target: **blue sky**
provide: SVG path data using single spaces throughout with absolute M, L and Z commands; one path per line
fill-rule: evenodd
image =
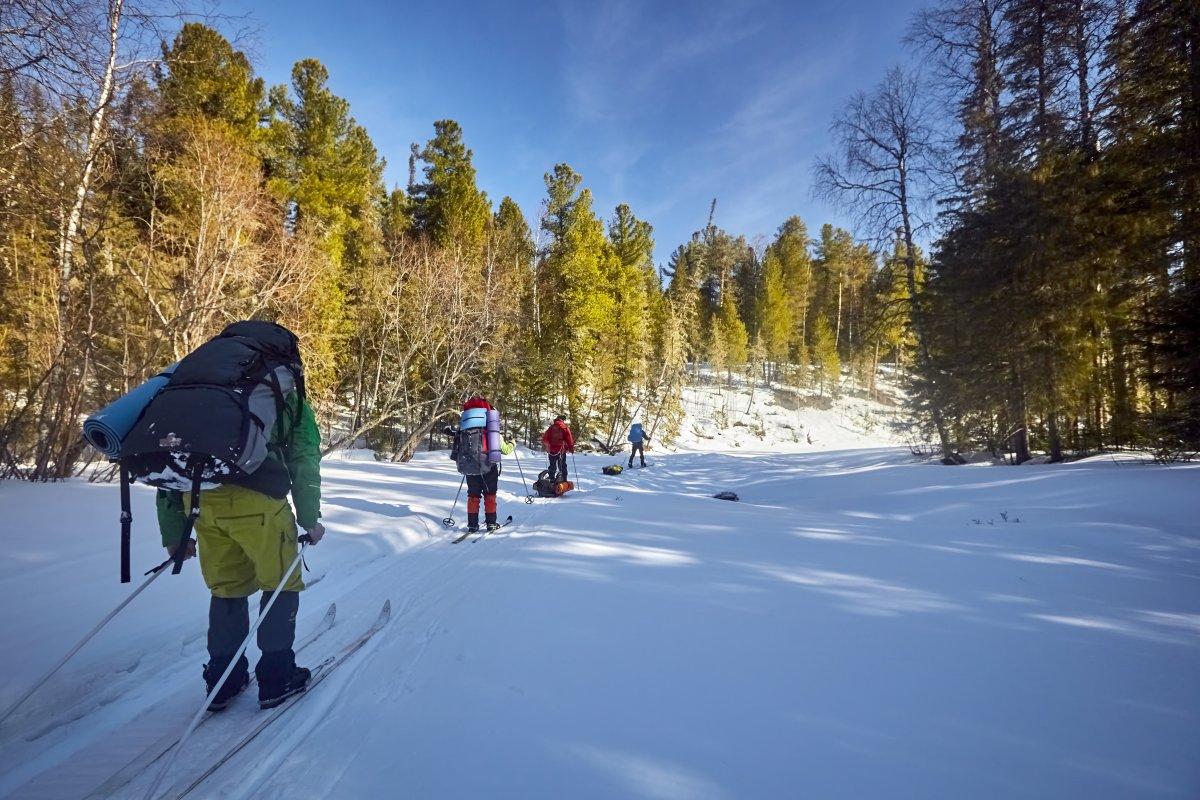
M 346 98 L 388 162 L 388 184 L 406 184 L 408 144 L 429 139 L 434 119 L 453 118 L 461 123 L 475 159 L 480 184 L 495 204 L 510 194 L 533 222 L 544 192 L 543 174 L 564 160 L 582 174 L 605 219 L 621 201 L 654 226 L 658 262 L 704 224 L 711 198 L 718 197 L 716 224 L 737 234 L 770 236 L 787 216 L 800 213 L 814 233 L 822 222 L 849 225 L 848 218 L 810 195 L 812 159 L 827 149 L 829 120 L 851 92 L 872 87 L 903 53 L 900 37 L 919 0 L 843 2 L 546 2 L 317 2 L 310 0 L 264 3 L 224 0 L 218 10 L 233 17 L 218 24 L 231 36 L 249 30 L 239 41 L 269 83 L 287 82 L 292 63 L 303 57 L 317 57 L 330 69 L 332 90 Z

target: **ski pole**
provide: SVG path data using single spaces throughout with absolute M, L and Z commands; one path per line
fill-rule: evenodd
M 169 558 L 146 574 L 150 576 L 141 584 L 124 600 L 106 616 L 70 650 L 42 677 L 0 715 L 0 722 L 4 721 L 23 703 L 48 681 L 55 674 L 78 652 L 108 623 L 114 618 L 165 571 L 165 567 L 171 563 L 173 559 Z
M 526 494 L 525 499 L 526 504 L 533 504 L 533 496 L 529 491 L 520 461 L 515 447 L 514 446 L 513 454 L 517 464 L 518 468 Z
M 247 635 L 234 655 L 220 678 L 210 691 L 178 741 L 173 751 L 167 755 L 152 784 L 144 796 L 145 800 L 152 800 L 168 771 L 174 759 L 183 750 L 184 746 L 216 695 L 221 689 L 245 652 L 261 624 L 273 606 L 295 570 L 302 561 L 304 553 L 311 540 L 306 533 L 298 538 L 301 545 L 293 561 L 281 578 L 277 587 L 272 593 L 271 597 L 253 622 Z
M 570 453 L 571 457 L 572 467 L 577 477 L 581 479 L 581 474 L 578 469 L 574 451 L 575 450 L 571 450 Z
M 465 474 L 461 481 L 449 516 L 442 520 L 443 525 L 449 528 L 454 526 L 455 522 L 453 515 L 462 492 L 463 485 L 465 484 Z

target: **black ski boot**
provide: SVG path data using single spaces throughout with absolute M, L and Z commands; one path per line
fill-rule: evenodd
M 475 514 L 468 513 L 467 531 L 470 533 L 476 533 L 479 529 L 479 522 L 478 513 L 473 513 Z
M 225 682 L 209 704 L 208 711 L 217 712 L 225 710 L 233 699 L 245 689 L 249 682 L 248 661 L 244 655 L 239 658 L 237 664 Z M 206 696 L 210 693 L 228 666 L 230 660 L 226 659 L 222 660 L 214 660 L 204 666 L 203 675 L 206 686 Z
M 498 530 L 501 526 L 497 521 L 497 516 L 495 512 L 490 512 L 486 514 L 486 531 L 491 532 Z
M 256 668 L 259 685 L 259 704 L 261 709 L 275 708 L 289 698 L 306 690 L 311 674 L 309 669 L 295 666 L 293 650 L 264 652 Z

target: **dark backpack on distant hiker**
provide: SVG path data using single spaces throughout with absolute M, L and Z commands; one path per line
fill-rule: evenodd
M 122 508 L 122 581 L 128 581 L 129 512 L 129 481 L 136 480 L 159 488 L 191 492 L 191 507 L 184 538 L 188 538 L 199 510 L 200 491 L 232 483 L 278 498 L 286 497 L 291 488 L 291 477 L 281 453 L 270 459 L 271 451 L 284 449 L 297 425 L 305 396 L 303 371 L 297 337 L 283 326 L 263 321 L 235 322 L 180 361 L 167 384 L 152 399 L 122 443 L 120 456 Z M 279 445 L 269 441 L 279 419 L 285 416 L 287 395 L 298 394 Z M 180 571 L 185 542 L 180 542 L 174 572 Z
M 464 430 L 458 430 L 454 435 L 454 442 L 450 458 L 455 461 L 459 473 L 465 476 L 479 476 L 489 473 L 496 465 L 489 460 L 486 440 L 487 432 L 485 428 L 477 427 Z

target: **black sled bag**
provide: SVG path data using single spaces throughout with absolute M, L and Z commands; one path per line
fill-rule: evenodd
M 548 498 L 553 498 L 558 496 L 553 484 L 550 479 L 548 470 L 542 470 L 539 475 L 533 486 L 534 490 L 539 497 Z

